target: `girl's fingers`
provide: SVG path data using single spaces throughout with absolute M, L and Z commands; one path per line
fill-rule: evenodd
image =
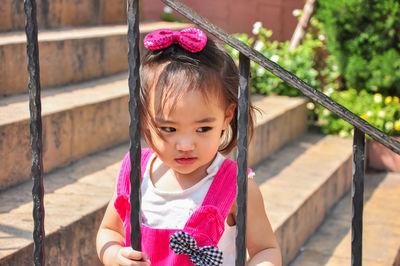
M 140 261 L 142 258 L 142 252 L 134 250 L 130 247 L 125 247 L 121 249 L 121 254 L 122 256 L 132 260 Z
M 120 250 L 121 258 L 124 264 L 129 265 L 135 265 L 142 266 L 149 265 L 151 264 L 148 258 L 147 254 L 144 253 L 139 251 L 134 250 L 130 247 L 125 247 Z
M 147 254 L 146 253 L 142 253 L 143 257 L 143 261 L 148 262 L 150 265 L 151 263 Z

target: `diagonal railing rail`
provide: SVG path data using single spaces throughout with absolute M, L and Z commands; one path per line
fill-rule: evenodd
M 192 10 L 175 0 L 160 0 L 180 13 L 199 26 L 240 52 L 239 64 L 240 84 L 238 90 L 239 94 L 238 107 L 238 170 L 237 211 L 236 266 L 245 265 L 246 204 L 247 170 L 247 127 L 248 119 L 246 115 L 248 106 L 248 83 L 250 63 L 250 59 L 286 82 L 302 92 L 306 96 L 323 106 L 354 126 L 353 159 L 352 220 L 352 265 L 361 265 L 362 257 L 362 223 L 363 201 L 364 156 L 365 133 L 400 155 L 400 142 L 394 140 L 330 98 L 304 82 L 297 77 L 266 58 L 261 54 L 207 21 Z M 26 25 L 31 123 L 32 171 L 32 176 L 34 184 L 32 192 L 34 203 L 34 229 L 33 233 L 34 243 L 34 250 L 33 259 L 35 265 L 44 265 L 44 242 L 45 234 L 44 230 L 43 183 L 41 106 L 39 66 L 36 13 L 36 0 L 24 0 L 26 19 Z M 131 202 L 133 206 L 131 215 L 132 227 L 131 231 L 132 247 L 139 250 L 140 246 L 140 141 L 140 131 L 137 104 L 140 84 L 138 71 L 139 63 L 139 30 L 138 26 L 139 10 L 139 0 L 127 0 L 128 32 L 129 94 L 130 92 L 129 111 L 131 116 L 130 125 L 131 182 L 132 188 Z

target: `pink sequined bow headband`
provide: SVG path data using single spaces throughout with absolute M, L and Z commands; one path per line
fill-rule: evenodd
M 154 31 L 146 35 L 144 39 L 144 45 L 147 49 L 152 50 L 157 50 L 165 48 L 169 46 L 174 43 L 178 43 L 182 47 L 187 50 L 194 53 L 200 52 L 206 44 L 207 40 L 206 34 L 202 30 L 195 28 L 187 28 L 180 31 L 175 31 L 168 29 L 162 29 Z

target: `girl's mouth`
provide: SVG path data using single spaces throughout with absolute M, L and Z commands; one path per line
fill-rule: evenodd
M 181 158 L 176 158 L 175 160 L 178 164 L 185 165 L 190 165 L 194 163 L 197 159 L 196 157 L 179 157 Z

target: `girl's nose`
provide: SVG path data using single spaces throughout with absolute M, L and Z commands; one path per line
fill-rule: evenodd
M 176 146 L 177 150 L 184 151 L 189 151 L 193 150 L 195 146 L 193 138 L 189 136 L 181 136 L 178 140 Z

